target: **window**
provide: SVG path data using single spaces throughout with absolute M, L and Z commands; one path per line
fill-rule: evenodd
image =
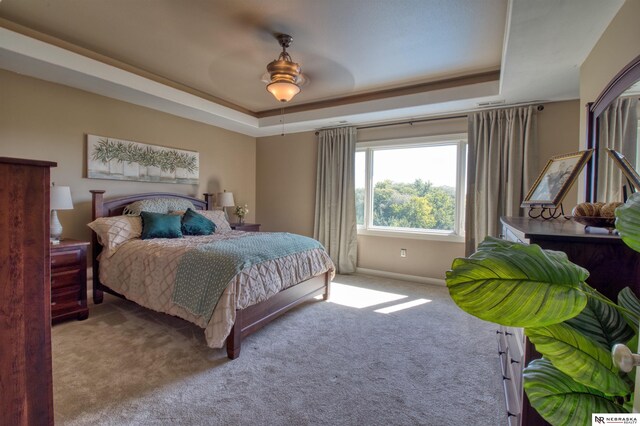
M 355 163 L 356 214 L 359 234 L 369 234 L 422 238 L 463 239 L 466 156 L 466 134 L 444 136 L 419 138 L 359 144 L 357 149 Z

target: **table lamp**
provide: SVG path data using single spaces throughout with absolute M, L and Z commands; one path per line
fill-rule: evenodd
M 70 187 L 66 186 L 58 186 L 52 185 L 50 192 L 50 207 L 51 211 L 50 222 L 50 239 L 52 243 L 59 244 L 63 229 L 57 215 L 57 210 L 68 210 L 73 209 L 73 204 L 71 196 Z
M 235 206 L 234 198 L 232 192 L 226 192 L 226 189 L 223 193 L 218 193 L 216 198 L 217 202 L 217 205 L 223 209 L 226 218 L 229 222 L 229 217 L 225 207 L 231 207 Z

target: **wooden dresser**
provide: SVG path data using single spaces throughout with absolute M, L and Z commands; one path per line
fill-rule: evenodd
M 42 425 L 53 424 L 50 293 L 49 228 L 49 205 L 50 167 L 55 167 L 57 163 L 0 157 L 0 260 L 0 342 L 0 423 L 10 425 Z
M 501 221 L 503 225 L 502 239 L 539 245 L 543 248 L 565 252 L 570 261 L 587 269 L 590 273 L 587 283 L 615 302 L 619 291 L 628 286 L 640 296 L 640 254 L 626 246 L 619 236 L 602 233 L 586 233 L 584 226 L 562 218 L 548 221 L 523 217 L 502 217 Z M 522 369 L 532 360 L 540 357 L 531 343 L 524 337 L 521 329 L 500 326 L 497 332 L 506 397 L 510 425 L 548 425 L 530 405 L 522 388 Z

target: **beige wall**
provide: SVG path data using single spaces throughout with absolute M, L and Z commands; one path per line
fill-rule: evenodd
M 247 221 L 254 220 L 255 204 L 255 173 L 256 143 L 254 138 L 105 97 L 5 71 L 0 71 L 0 156 L 56 161 L 59 167 L 52 169 L 52 179 L 56 184 L 71 186 L 75 210 L 58 212 L 64 228 L 64 237 L 86 239 L 91 236 L 87 227 L 91 213 L 89 189 L 105 189 L 107 197 L 142 192 L 172 192 L 201 197 L 203 192 L 233 191 L 237 204 L 247 203 L 251 211 Z M 200 185 L 165 184 L 86 179 L 86 134 L 94 134 L 196 151 L 200 153 Z
M 317 151 L 316 137 L 313 131 L 279 136 L 275 136 L 259 138 L 257 144 L 256 182 L 258 222 L 262 224 L 261 230 L 268 231 L 285 231 L 313 237 Z
M 257 138 L 257 200 L 258 220 L 265 230 L 294 232 L 306 235 L 313 235 L 313 224 L 317 154 L 316 137 L 312 131 L 282 136 Z M 358 239 L 358 267 L 362 268 L 430 278 L 443 279 L 446 270 L 450 268 L 453 258 L 464 256 L 464 244 L 437 241 L 360 235 Z M 538 162 L 540 170 L 551 156 L 576 151 L 578 147 L 579 117 L 580 110 L 578 100 L 545 104 L 545 109 L 538 114 Z M 467 132 L 467 118 L 461 118 L 408 125 L 359 130 L 358 140 L 362 142 L 369 141 Z M 573 188 L 565 203 L 569 210 L 575 203 L 577 188 Z M 407 258 L 400 258 L 400 248 L 408 249 Z
M 588 102 L 593 102 L 612 79 L 622 68 L 640 54 L 640 0 L 627 0 L 616 15 L 590 53 L 580 67 L 580 103 L 584 108 Z M 581 114 L 580 131 L 580 139 L 582 146 L 586 146 L 586 110 Z
M 311 236 L 313 232 L 317 151 L 315 134 L 311 132 L 261 138 L 253 138 L 112 99 L 0 70 L 0 156 L 30 158 L 57 161 L 59 166 L 52 171 L 52 180 L 61 185 L 71 185 L 75 206 L 75 210 L 59 212 L 67 237 L 85 239 L 90 236 L 86 224 L 90 219 L 90 189 L 106 189 L 108 195 L 121 195 L 139 192 L 166 191 L 194 195 L 226 189 L 234 192 L 237 204 L 247 203 L 251 211 L 248 220 L 261 222 L 265 231 L 287 231 Z M 112 181 L 85 178 L 86 133 L 102 135 L 192 150 L 200 152 L 200 184 L 196 186 Z M 453 259 L 463 255 L 463 244 L 387 237 L 359 236 L 359 267 L 431 278 L 443 278 Z M 553 155 L 576 150 L 580 109 L 577 101 L 545 104 L 545 110 L 538 114 L 539 168 Z M 359 141 L 466 132 L 466 118 L 401 126 L 360 130 Z M 400 247 L 408 250 L 408 258 L 399 258 Z
M 552 156 L 574 152 L 579 150 L 579 126 L 581 111 L 580 104 L 578 100 L 569 101 L 545 104 L 545 109 L 538 113 L 538 143 L 539 141 L 537 170 L 540 172 Z M 563 202 L 564 209 L 566 214 L 570 214 L 571 210 L 577 203 L 579 187 L 579 181 L 585 178 L 583 172 L 578 178 L 569 191 Z

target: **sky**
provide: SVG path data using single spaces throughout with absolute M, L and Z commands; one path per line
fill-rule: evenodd
M 374 185 L 378 182 L 388 179 L 396 182 L 411 183 L 418 179 L 431 182 L 436 186 L 456 186 L 456 145 L 448 145 L 446 146 L 434 146 L 427 149 L 422 148 L 395 149 L 375 150 L 374 155 Z M 364 152 L 357 152 L 356 157 L 356 188 L 365 188 L 365 177 L 364 173 L 365 161 Z

